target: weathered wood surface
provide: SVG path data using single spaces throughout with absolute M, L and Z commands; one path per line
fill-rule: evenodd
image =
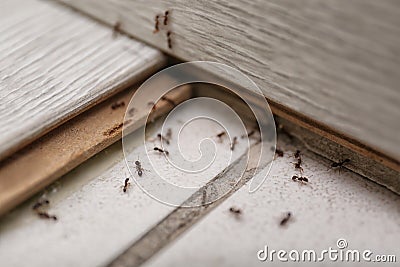
M 284 264 L 277 259 L 277 254 L 274 255 L 274 262 L 257 260 L 257 252 L 267 246 L 269 251 L 285 249 L 288 253 L 292 250 L 315 250 L 319 257 L 324 249 L 338 249 L 336 243 L 338 239 L 343 238 L 348 242 L 347 250 L 357 250 L 361 252 L 367 249 L 373 251 L 372 260 L 377 254 L 396 255 L 398 261 L 400 249 L 397 245 L 400 237 L 400 200 L 399 196 L 353 173 L 346 171 L 340 173 L 327 169 L 330 163 L 324 159 L 307 152 L 301 147 L 285 142 L 278 143 L 285 153 L 283 158 L 278 157 L 273 164 L 269 177 L 259 191 L 249 194 L 248 186 L 244 185 L 232 196 L 209 213 L 206 209 L 190 216 L 177 218 L 170 216 L 150 231 L 160 233 L 157 239 L 152 235 L 146 242 L 153 245 L 152 249 L 143 242 L 137 247 L 136 254 L 131 253 L 131 261 L 125 260 L 129 256 L 121 257 L 113 267 L 139 266 L 138 255 L 153 255 L 152 259 L 144 256 L 141 262 L 148 259 L 147 263 L 141 266 L 151 267 L 197 266 L 311 266 L 309 261 L 294 262 L 290 260 Z M 293 153 L 299 148 L 303 153 L 304 175 L 309 177 L 309 183 L 301 185 L 290 178 L 297 173 L 292 169 Z M 187 224 L 195 225 L 182 235 L 178 234 L 173 235 L 170 225 L 184 225 Z M 287 212 L 291 212 L 292 216 L 285 226 L 279 225 Z M 325 260 L 318 262 L 318 266 L 333 266 L 326 254 Z M 236 216 L 228 210 L 232 207 L 241 209 L 242 215 Z M 159 238 L 171 233 L 172 238 L 165 242 Z M 360 263 L 352 263 L 352 266 L 364 266 L 362 258 Z
M 114 39 L 110 28 L 70 10 L 45 1 L 31 0 L 0 1 L 0 130 L 0 159 L 5 157 L 61 123 L 111 95 L 142 79 L 153 72 L 165 63 L 165 58 L 160 52 L 137 41 L 121 36 Z
M 400 80 L 400 2 L 391 0 L 376 1 L 372 0 L 332 1 L 320 0 L 315 1 L 305 0 L 295 1 L 289 0 L 261 1 L 238 0 L 232 1 L 192 1 L 169 0 L 164 1 L 58 0 L 113 26 L 119 20 L 123 30 L 133 36 L 184 60 L 208 60 L 222 62 L 235 67 L 247 74 L 258 84 L 270 101 L 280 104 L 334 130 L 395 158 L 400 159 L 399 110 L 400 96 L 399 88 Z M 154 34 L 154 19 L 157 14 L 162 15 L 165 10 L 170 10 L 168 29 L 172 31 L 172 50 L 168 46 L 165 28 L 160 21 L 161 32 Z
M 45 196 L 52 202 L 48 213 L 58 215 L 58 222 L 39 220 L 31 209 L 37 198 L 33 198 L 0 220 L 0 263 L 5 266 L 26 266 L 27 261 L 32 266 L 105 266 L 112 260 L 112 266 L 137 266 L 147 260 L 148 266 L 214 265 L 235 266 L 252 265 L 257 259 L 255 253 L 265 245 L 269 245 L 271 249 L 326 249 L 330 246 L 334 248 L 338 237 L 347 238 L 351 249 L 370 249 L 377 253 L 387 253 L 398 254 L 399 211 L 399 196 L 345 169 L 340 173 L 327 169 L 331 162 L 306 151 L 302 145 L 282 136 L 278 145 L 285 153 L 283 158 L 277 158 L 273 163 L 270 175 L 260 190 L 253 194 L 248 194 L 248 185 L 244 185 L 229 198 L 205 208 L 177 209 L 161 204 L 143 193 L 134 183 L 124 195 L 121 187 L 125 177 L 130 176 L 123 159 L 120 144 L 116 144 L 86 162 L 49 188 Z M 304 174 L 310 178 L 309 185 L 301 185 L 290 179 L 295 173 L 292 154 L 297 148 L 303 152 Z M 236 164 L 220 175 L 222 182 L 228 183 L 237 176 Z M 279 223 L 286 211 L 293 212 L 293 220 L 285 227 L 280 228 Z M 231 206 L 242 209 L 242 216 L 238 218 L 229 212 Z M 137 140 L 138 148 L 131 152 L 135 158 L 140 154 L 142 159 L 144 155 L 140 148 L 141 141 Z M 198 130 L 209 134 L 216 129 L 202 127 Z M 146 179 L 151 179 L 154 172 L 146 172 Z M 151 132 L 151 138 L 160 130 L 156 127 Z M 217 145 L 225 150 L 227 142 Z M 37 251 L 46 251 L 47 257 Z M 178 180 L 185 176 L 173 177 Z M 192 131 L 193 137 L 198 133 Z M 196 147 L 189 144 L 195 151 Z
M 65 174 L 89 158 L 120 139 L 124 121 L 124 117 L 129 102 L 137 87 L 136 85 L 99 104 L 58 127 L 0 163 L 0 216 Z M 183 86 L 169 93 L 167 97 L 177 103 L 188 99 L 191 95 L 191 90 L 189 86 Z M 134 120 L 129 122 L 131 131 L 142 127 L 147 115 L 146 111 L 132 110 L 135 115 Z M 157 104 L 157 109 L 152 112 L 150 120 L 164 114 L 173 108 L 168 102 L 162 101 Z M 172 78 L 164 76 L 159 82 L 160 86 L 167 80 Z M 117 104 L 121 105 L 117 108 L 111 108 Z M 142 99 L 145 103 L 150 100 Z
M 133 145 L 128 151 L 126 160 L 123 156 L 121 144 L 116 143 L 72 171 L 38 195 L 0 219 L 0 266 L 35 266 L 104 266 L 120 254 L 166 216 L 176 208 L 160 202 L 144 193 L 132 179 L 126 194 L 122 189 L 125 178 L 134 176 L 138 179 L 145 179 L 156 184 L 158 172 L 168 174 L 169 181 L 176 184 L 188 181 L 206 183 L 224 170 L 227 156 L 231 153 L 228 137 L 222 143 L 215 142 L 217 154 L 210 168 L 202 172 L 189 174 L 174 167 L 161 155 L 154 152 L 147 152 L 139 131 L 132 133 Z M 195 120 L 193 127 L 187 124 L 188 131 L 184 130 L 179 142 L 180 146 L 188 157 L 199 155 L 197 141 L 214 136 L 221 131 L 221 127 L 208 120 Z M 43 195 L 51 201 L 48 212 L 57 216 L 58 221 L 41 220 L 32 210 L 32 205 Z M 161 130 L 161 126 L 157 121 L 148 128 L 148 145 L 159 146 L 160 142 L 156 137 Z M 171 128 L 175 134 L 183 125 L 181 120 L 189 113 L 193 112 L 193 116 L 197 115 L 199 110 L 195 110 L 185 109 L 172 123 Z M 125 162 L 131 163 L 139 158 L 145 170 L 142 177 L 130 173 Z M 232 156 L 232 162 L 243 156 L 247 149 L 247 144 L 240 139 Z M 147 154 L 156 165 L 157 171 L 148 163 Z M 198 189 L 195 186 L 187 197 L 182 196 L 182 202 Z M 172 142 L 168 149 L 173 149 Z M 237 173 L 232 177 L 237 180 Z M 123 148 L 127 153 L 127 147 Z
M 278 135 L 284 135 L 301 140 L 308 149 L 333 161 L 338 162 L 344 159 L 350 159 L 350 163 L 345 165 L 347 168 L 378 183 L 399 194 L 400 194 L 400 163 L 394 161 L 382 154 L 367 147 L 363 147 L 354 143 L 342 136 L 331 136 L 333 131 L 328 132 L 324 129 L 314 127 L 306 121 L 292 115 L 279 107 L 271 105 L 271 110 L 276 114 L 275 119 L 277 126 Z M 227 104 L 235 109 L 239 114 L 243 114 L 243 119 L 247 121 L 254 121 L 251 112 L 245 103 L 240 102 L 238 97 L 219 87 L 214 87 L 207 85 L 197 84 L 193 86 L 193 93 L 195 97 L 203 96 L 217 99 Z M 258 104 L 257 99 L 249 94 L 248 98 Z

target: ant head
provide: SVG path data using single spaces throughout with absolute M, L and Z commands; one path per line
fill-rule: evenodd
M 140 165 L 140 163 L 137 159 L 135 162 L 135 165 Z

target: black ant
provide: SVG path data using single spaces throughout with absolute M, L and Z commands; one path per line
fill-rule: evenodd
M 238 208 L 234 207 L 230 207 L 229 210 L 229 212 L 233 214 L 238 217 L 241 215 L 242 215 L 242 210 Z
M 169 141 L 172 137 L 172 129 L 170 128 L 168 128 L 165 137 L 166 135 L 166 137 Z
M 142 176 L 143 174 L 144 169 L 142 168 L 141 163 L 139 160 L 136 160 L 135 163 L 135 167 L 137 172 L 139 176 Z M 127 179 L 129 179 L 128 177 Z
M 46 212 L 42 211 L 38 211 L 37 214 L 40 218 L 47 219 L 51 219 L 57 221 L 57 217 L 53 215 L 50 215 Z
M 246 137 L 250 138 L 250 137 L 254 135 L 256 131 L 254 130 L 253 130 L 248 133 L 241 136 L 242 140 L 243 139 Z
M 216 136 L 219 140 L 220 143 L 222 143 L 222 139 L 226 134 L 225 130 L 224 132 L 222 132 L 216 135 Z
M 285 216 L 280 222 L 280 226 L 285 226 L 291 218 L 292 216 L 291 212 L 288 212 Z
M 169 11 L 167 11 L 169 10 L 165 11 L 164 15 L 164 19 L 163 24 L 166 26 L 168 23 L 168 19 Z
M 160 15 L 156 15 L 155 18 L 155 30 L 154 28 L 153 33 L 155 33 L 159 32 L 159 21 Z
M 235 146 L 238 142 L 237 143 L 237 138 L 236 135 L 233 139 L 231 146 L 230 150 L 231 149 L 233 151 L 235 147 Z
M 169 152 L 166 150 L 160 149 L 162 148 L 154 147 L 154 151 L 159 151 L 157 152 L 163 153 L 167 155 L 169 155 Z
M 113 38 L 115 39 L 117 37 L 120 32 L 121 34 L 121 25 L 122 25 L 120 21 L 117 21 L 114 26 L 113 29 Z
M 344 160 L 343 160 L 339 162 L 335 163 L 337 162 L 335 162 L 331 164 L 331 168 L 339 168 L 339 172 L 340 174 L 340 170 L 345 166 L 343 165 L 350 162 L 350 159 L 346 159 Z
M 41 201 L 37 201 L 32 207 L 32 209 L 36 211 L 37 210 L 41 207 L 45 205 L 49 205 L 50 201 L 49 203 L 49 200 L 45 199 Z
M 276 157 L 283 157 L 284 155 L 284 154 L 283 150 L 282 150 L 278 148 L 276 148 L 275 153 Z
M 303 172 L 303 168 L 301 167 L 302 161 L 301 157 L 299 157 L 297 162 L 293 163 L 295 167 L 295 169 L 297 169 L 301 171 L 299 172 Z
M 127 191 L 127 189 L 130 183 L 129 182 L 129 178 L 126 178 L 124 182 L 123 192 L 126 193 Z M 141 176 L 141 175 L 142 174 L 138 175 Z
M 167 32 L 167 36 L 168 48 L 171 49 L 172 49 L 172 41 L 171 36 L 172 32 L 170 31 Z
M 169 146 L 170 142 L 169 140 L 166 136 L 165 138 L 160 132 L 158 135 L 157 133 L 157 137 L 158 137 L 160 141 L 165 140 L 166 144 L 168 144 Z
M 308 183 L 309 181 L 309 179 L 307 177 L 303 176 L 296 176 L 296 175 L 292 177 L 293 182 L 294 181 L 298 181 L 304 183 Z

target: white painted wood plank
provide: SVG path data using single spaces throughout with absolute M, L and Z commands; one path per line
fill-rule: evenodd
M 400 158 L 399 110 L 400 96 L 398 88 L 400 81 L 400 1 L 387 0 L 379 1 L 372 0 L 332 1 L 321 0 L 315 1 L 307 0 L 295 1 L 289 0 L 261 1 L 238 0 L 232 1 L 194 1 L 168 0 L 164 1 L 90 0 L 59 0 L 112 25 L 117 21 L 122 21 L 122 29 L 128 33 L 180 58 L 187 60 L 207 60 L 223 62 L 240 69 L 251 77 L 261 88 L 269 99 L 285 106 L 337 131 L 398 159 Z M 169 28 L 172 32 L 172 50 L 167 47 L 166 29 L 157 34 L 153 34 L 155 16 L 163 13 L 166 9 L 170 10 Z
M 160 52 L 141 43 L 123 36 L 113 39 L 111 29 L 73 11 L 45 1 L 31 0 L 18 0 L 14 1 L 1 1 L 0 6 L 0 93 L 0 158 L 7 155 L 48 131 L 52 128 L 108 96 L 145 77 L 164 64 L 165 59 Z
M 129 173 L 123 158 L 120 144 L 116 144 L 86 162 L 51 186 L 46 196 L 51 202 L 49 213 L 58 215 L 58 222 L 41 220 L 32 212 L 31 208 L 37 198 L 32 199 L 0 220 L 0 266 L 6 266 L 40 266 L 104 266 L 120 254 L 143 234 L 172 211 L 174 207 L 163 204 L 148 196 L 133 183 L 126 193 L 122 193 L 122 186 Z M 165 175 L 173 183 L 180 184 L 194 182 L 200 186 L 224 169 L 227 155 L 231 153 L 227 139 L 222 143 L 216 142 L 216 158 L 206 171 L 192 174 L 176 169 L 166 161 L 163 156 L 150 151 L 149 156 L 156 164 L 158 172 Z M 184 155 L 190 158 L 197 157 L 199 152 L 196 141 L 214 136 L 221 131 L 220 126 L 210 121 L 200 119 L 183 129 L 179 143 Z M 130 164 L 139 158 L 146 170 L 141 178 L 151 181 L 157 173 L 147 162 L 146 153 L 140 136 L 135 133 L 132 138 L 132 150 L 127 158 Z M 183 126 L 181 121 L 190 113 L 199 114 L 198 110 L 187 107 L 172 121 L 173 131 L 177 132 L 179 128 Z M 247 148 L 244 142 L 239 142 L 235 148 L 232 161 L 243 155 Z M 152 140 L 160 130 L 160 125 L 155 125 L 149 131 L 149 145 L 159 145 L 159 141 Z M 238 133 L 236 126 L 232 125 L 233 134 Z M 174 150 L 172 144 L 168 148 L 172 154 Z M 182 196 L 182 202 L 189 196 Z M 193 193 L 198 189 L 193 188 Z
M 286 153 L 284 158 L 277 158 L 272 167 L 270 175 L 260 190 L 250 195 L 246 185 L 180 237 L 148 261 L 144 266 L 152 267 L 163 266 L 281 266 L 283 262 L 259 262 L 256 253 L 267 245 L 269 249 L 289 251 L 293 249 L 302 250 L 313 249 L 319 252 L 330 247 L 337 250 L 336 241 L 340 238 L 346 239 L 349 245 L 349 249 L 370 250 L 375 254 L 385 254 L 396 255 L 398 261 L 400 254 L 398 243 L 400 236 L 400 200 L 399 196 L 374 183 L 348 171 L 341 172 L 327 171 L 329 163 L 314 154 L 303 155 L 305 175 L 310 179 L 309 185 L 300 185 L 290 179 L 294 173 L 291 154 L 297 148 L 281 142 L 280 146 Z M 286 212 L 294 214 L 286 227 L 280 227 L 280 221 Z M 238 219 L 229 212 L 230 206 L 242 209 L 242 216 Z M 288 266 L 310 266 L 308 262 L 289 262 Z M 330 261 L 318 262 L 318 266 L 331 266 Z M 351 263 L 351 266 L 364 266 L 366 263 Z

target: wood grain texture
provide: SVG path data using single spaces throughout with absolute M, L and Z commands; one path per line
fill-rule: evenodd
M 308 152 L 300 146 L 293 147 L 292 143 L 282 142 L 278 144 L 285 153 L 284 157 L 278 157 L 274 162 L 269 177 L 259 191 L 249 194 L 247 185 L 243 186 L 229 198 L 209 212 L 208 208 L 190 216 L 178 217 L 170 215 L 148 232 L 158 232 L 160 237 L 170 233 L 171 238 L 163 249 L 154 245 L 151 251 L 154 257 L 141 259 L 141 262 L 150 259 L 144 265 L 137 264 L 141 252 L 147 252 L 142 241 L 142 247 L 137 247 L 136 254 L 131 253 L 131 260 L 122 261 L 128 257 L 121 257 L 113 267 L 141 266 L 145 267 L 206 266 L 236 267 L 243 266 L 313 266 L 309 262 L 300 260 L 296 262 L 288 256 L 291 250 L 301 251 L 311 249 L 318 254 L 329 247 L 336 249 L 336 241 L 342 237 L 349 243 L 348 250 L 361 250 L 366 247 L 377 254 L 399 255 L 400 249 L 397 245 L 400 234 L 400 200 L 399 196 L 353 173 L 345 171 L 340 173 L 325 170 L 329 163 L 324 159 Z M 309 177 L 309 183 L 302 185 L 290 179 L 295 173 L 292 166 L 293 154 L 297 149 L 301 149 L 305 170 L 305 175 Z M 257 253 L 267 245 L 269 250 L 286 250 L 288 260 L 285 265 L 274 256 L 273 262 L 269 256 L 266 262 L 257 260 Z M 183 224 L 186 231 L 185 223 L 195 225 L 182 234 L 182 230 L 172 235 L 168 226 Z M 293 215 L 285 226 L 279 226 L 287 211 Z M 239 217 L 228 211 L 232 207 L 241 209 L 242 213 Z M 148 239 L 147 244 L 159 244 L 163 241 L 156 238 Z M 318 266 L 333 266 L 326 257 Z M 351 266 L 362 266 L 362 263 L 352 263 Z M 340 267 L 347 264 L 335 264 Z
M 168 179 L 171 183 L 178 184 L 188 180 L 200 184 L 190 189 L 188 193 L 179 197 L 183 202 L 205 184 L 225 169 L 226 159 L 231 152 L 227 138 L 222 143 L 216 142 L 216 158 L 207 170 L 196 173 L 189 173 L 175 167 L 157 153 L 152 152 L 148 153 L 149 146 L 159 146 L 160 142 L 156 137 L 162 130 L 163 118 L 149 125 L 146 131 L 147 138 L 145 147 L 140 130 L 132 134 L 132 146 L 122 148 L 121 143 L 116 143 L 67 174 L 42 192 L 0 219 L 0 266 L 23 266 L 40 267 L 47 266 L 70 267 L 105 266 L 176 208 L 151 198 L 133 179 L 125 194 L 122 189 L 125 178 L 144 179 L 157 185 L 160 173 L 168 174 Z M 198 106 L 195 111 L 192 104 L 173 120 L 171 127 L 173 132 L 172 141 L 168 148 L 172 152 L 174 142 L 178 142 L 183 151 L 198 156 L 198 141 L 222 131 L 220 126 L 208 120 L 198 120 L 185 128 L 192 128 L 179 140 L 174 134 L 183 127 L 187 114 L 198 115 L 200 110 L 208 107 Z M 32 206 L 42 196 L 51 201 L 48 212 L 57 215 L 57 222 L 40 219 L 32 210 Z M 233 163 L 247 152 L 248 146 L 245 142 L 239 142 L 231 158 Z M 132 164 L 139 158 L 145 170 L 142 177 L 129 171 L 127 164 Z M 230 177 L 237 180 L 237 174 Z M 106 110 L 111 112 L 108 105 Z
M 276 114 L 275 119 L 278 137 L 289 136 L 292 141 L 295 137 L 303 142 L 308 149 L 333 161 L 338 162 L 346 158 L 350 159 L 351 163 L 346 165 L 346 168 L 386 187 L 396 193 L 400 195 L 400 163 L 392 161 L 384 155 L 378 153 L 370 148 L 355 144 L 354 140 L 348 140 L 339 136 L 331 136 L 332 131 L 328 132 L 326 129 L 313 127 L 310 123 L 306 124 L 306 120 L 302 120 L 295 116 L 287 116 L 291 114 L 280 109 L 278 106 L 271 105 L 272 111 Z M 195 97 L 203 96 L 220 100 L 230 106 L 247 121 L 253 121 L 256 126 L 255 118 L 246 104 L 239 101 L 240 99 L 225 89 L 218 87 L 205 86 L 201 84 L 197 84 L 193 86 L 193 93 Z M 258 99 L 249 94 L 247 99 L 260 107 Z
M 36 193 L 89 158 L 115 142 L 121 138 L 124 119 L 128 104 L 137 87 L 136 86 L 122 92 L 74 118 L 53 130 L 26 147 L 0 163 L 0 216 Z M 178 104 L 191 96 L 190 86 L 184 86 L 172 91 L 168 94 L 168 98 Z M 130 130 L 135 130 L 142 126 L 147 115 L 145 111 L 131 109 L 135 116 L 135 120 L 129 122 Z M 164 101 L 157 103 L 157 108 L 151 114 L 150 120 L 164 114 L 172 109 L 171 105 Z M 159 81 L 160 85 L 171 77 L 164 76 Z M 120 104 L 119 108 L 111 108 L 116 104 Z M 144 103 L 149 100 L 143 99 Z
M 262 1 L 237 0 L 233 1 L 183 1 L 179 0 L 147 1 L 107 0 L 103 1 L 87 0 L 58 0 L 111 25 L 118 21 L 122 22 L 122 30 L 179 58 L 186 60 L 208 60 L 222 62 L 237 68 L 245 73 L 258 84 L 269 100 L 301 114 L 336 131 L 395 158 L 400 158 L 399 110 L 400 96 L 400 2 L 393 0 L 353 0 L 349 1 L 303 0 L 298 1 L 286 0 Z M 168 28 L 172 31 L 172 49 L 168 49 L 165 29 L 153 35 L 155 15 L 163 13 L 167 8 L 170 12 Z
M 35 0 L 18 0 L 14 1 L 0 1 L 0 111 L 0 158 L 3 158 L 65 121 L 107 97 L 150 74 L 165 63 L 165 59 L 160 52 L 134 40 L 121 36 L 114 39 L 109 28 L 70 10 L 51 3 Z

